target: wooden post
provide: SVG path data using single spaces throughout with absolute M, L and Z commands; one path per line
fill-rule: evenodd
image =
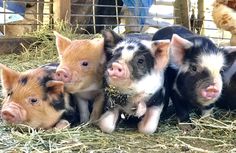
M 41 29 L 40 28 L 41 25 L 39 24 L 43 24 L 43 18 L 44 4 L 44 0 L 38 0 L 36 4 L 36 13 L 37 13 L 36 17 L 37 29 Z
M 184 26 L 189 29 L 190 29 L 190 25 L 189 12 L 189 0 L 176 0 L 174 4 L 175 12 L 174 10 L 175 14 L 175 17 L 177 17 L 175 21 L 175 24 L 180 24 Z
M 53 12 L 53 0 L 50 0 L 49 8 L 49 12 L 50 16 L 49 17 L 49 25 L 51 29 L 54 29 L 54 24 L 53 26 L 54 21 L 53 14 L 54 10 Z
M 54 0 L 53 6 L 54 16 L 54 20 L 57 21 L 61 21 L 61 20 L 63 21 L 70 22 L 71 14 L 71 0 Z
M 200 32 L 199 34 L 204 34 L 204 21 L 203 23 L 204 17 L 204 0 L 198 0 L 198 15 L 197 19 L 198 17 L 198 22 L 199 24 L 198 25 L 200 29 L 199 28 Z

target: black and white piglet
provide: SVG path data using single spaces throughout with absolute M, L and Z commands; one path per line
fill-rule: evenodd
M 105 113 L 100 117 L 99 126 L 102 131 L 109 133 L 113 132 L 115 128 L 121 112 L 125 113 L 125 114 L 141 118 L 138 124 L 138 130 L 143 133 L 151 134 L 156 130 L 164 104 L 164 91 L 163 87 L 164 83 L 164 71 L 168 65 L 169 55 L 168 49 L 169 45 L 169 40 L 151 41 L 132 38 L 123 38 L 111 30 L 105 30 L 103 33 L 105 47 L 105 51 L 110 55 L 108 61 L 105 72 L 106 86 L 106 102 Z
M 236 93 L 235 95 L 236 89 L 236 46 L 228 46 L 223 48 L 225 52 L 228 64 L 223 73 L 223 88 L 222 95 L 216 104 L 217 107 L 227 109 L 235 110 L 236 108 Z
M 194 108 L 200 111 L 202 116 L 209 115 L 213 108 L 215 103 L 219 98 L 221 96 L 223 83 L 221 73 L 224 67 L 227 63 L 224 51 L 216 46 L 211 40 L 205 37 L 199 36 L 194 34 L 187 29 L 181 26 L 170 26 L 159 30 L 153 37 L 153 40 L 171 39 L 170 46 L 170 63 L 167 69 L 166 73 L 166 77 L 168 85 L 169 86 L 167 91 L 170 95 L 171 99 L 176 110 L 176 114 L 180 122 L 190 122 L 189 112 Z

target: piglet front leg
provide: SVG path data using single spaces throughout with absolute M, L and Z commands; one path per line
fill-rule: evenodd
M 89 121 L 90 111 L 89 113 L 88 101 L 81 98 L 77 97 L 78 99 L 78 103 L 80 115 L 80 123 L 85 123 Z
M 93 104 L 93 108 L 91 113 L 90 120 L 89 122 L 92 123 L 96 123 L 101 116 L 104 105 L 104 93 L 102 92 L 97 95 L 99 96 L 96 96 Z
M 147 109 L 146 104 L 143 102 L 139 102 L 137 106 L 137 110 L 136 111 L 135 116 L 140 117 L 144 115 L 146 113 Z
M 108 133 L 112 133 L 115 129 L 116 125 L 119 115 L 119 110 L 116 108 L 112 109 L 114 110 L 110 110 L 104 113 L 101 117 L 99 121 L 98 125 L 102 131 Z
M 160 116 L 164 106 L 164 104 L 162 104 L 158 106 L 154 106 L 147 108 L 147 110 L 143 118 L 138 125 L 138 128 L 139 132 L 146 134 L 151 134 L 155 132 L 157 128 L 159 122 Z

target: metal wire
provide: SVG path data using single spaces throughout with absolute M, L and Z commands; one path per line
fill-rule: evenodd
M 85 29 L 90 27 L 96 34 L 98 27 L 102 28 L 103 27 L 142 27 L 146 26 L 155 27 L 157 26 L 157 22 L 159 22 L 159 19 L 164 19 L 169 21 L 174 21 L 180 17 L 174 16 L 168 16 L 159 14 L 145 15 L 142 16 L 137 13 L 130 15 L 124 14 L 121 10 L 124 6 L 119 5 L 119 0 L 110 0 L 106 2 L 114 1 L 111 5 L 107 5 L 98 3 L 97 4 L 98 0 L 94 0 L 89 3 L 75 3 L 71 2 L 71 7 L 86 8 L 91 8 L 92 11 L 85 14 L 80 14 L 72 12 L 69 12 L 70 17 L 78 18 L 78 22 L 73 22 L 72 27 L 82 27 Z M 52 8 L 55 0 L 20 0 L 22 1 L 16 0 L 3 0 L 3 11 L 0 11 L 0 16 L 2 13 L 4 23 L 0 24 L 5 35 L 6 31 L 6 26 L 16 25 L 25 26 L 36 26 L 38 30 L 42 25 L 47 25 L 53 28 L 54 21 L 53 14 L 53 10 Z M 7 22 L 7 16 L 17 14 L 14 12 L 9 12 L 7 9 L 7 3 L 18 3 L 22 4 L 33 3 L 36 5 L 36 12 L 25 12 L 24 16 L 35 16 L 35 22 Z M 138 12 L 144 9 L 149 9 L 149 7 L 140 6 L 137 2 L 134 6 L 126 6 L 126 10 L 135 10 Z M 121 22 L 121 19 L 128 20 L 128 21 L 135 20 L 152 20 L 154 22 L 148 23 L 125 23 Z M 210 35 L 208 36 L 214 39 L 221 39 L 230 40 L 229 36 L 224 32 L 222 32 L 221 36 L 218 37 Z M 173 6 L 174 4 L 173 2 L 169 2 L 159 1 L 157 2 L 154 0 L 156 6 L 157 5 Z M 207 26 L 201 28 L 207 32 L 211 31 L 215 31 L 220 32 L 216 27 L 205 27 Z M 114 12 L 102 13 L 101 14 L 97 13 L 97 9 L 113 9 Z M 110 20 L 114 19 L 112 23 L 106 22 L 108 23 L 101 23 L 96 19 L 103 19 Z M 203 19 L 204 24 L 209 23 L 213 23 L 213 20 L 211 18 Z M 79 18 L 81 18 L 84 17 L 83 19 L 90 21 L 91 22 L 83 22 L 83 24 L 79 22 Z M 43 13 L 40 9 L 40 5 L 44 4 L 44 9 Z M 173 8 L 173 12 L 178 11 L 183 11 L 178 8 Z M 195 22 L 201 22 L 202 19 L 195 18 Z M 204 12 L 203 10 L 204 14 L 211 13 L 211 9 Z M 40 16 L 43 16 L 43 21 L 40 21 Z M 120 28 L 118 28 L 118 32 L 120 32 Z M 45 9 L 47 5 L 48 10 Z M 198 29 L 199 27 L 194 26 Z M 163 13 L 159 11 L 158 13 Z M 192 7 L 189 8 L 192 10 Z

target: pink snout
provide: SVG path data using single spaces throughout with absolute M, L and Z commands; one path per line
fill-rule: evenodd
M 110 77 L 118 79 L 116 78 L 124 78 L 125 76 L 125 72 L 124 67 L 119 63 L 115 62 L 113 63 L 112 63 L 111 67 L 107 70 Z
M 9 123 L 15 123 L 13 124 L 21 123 L 23 121 L 22 114 L 20 111 L 20 109 L 16 107 L 8 107 L 4 109 L 2 109 L 1 114 L 2 119 Z
M 70 82 L 72 77 L 71 78 L 71 73 L 69 72 L 70 71 L 64 68 L 60 69 L 57 69 L 56 74 L 56 78 L 54 79 L 61 81 L 66 82 L 64 83 Z
M 215 85 L 212 85 L 208 86 L 205 90 L 204 88 L 201 92 L 202 97 L 206 99 L 207 100 L 212 100 L 218 97 L 220 93 L 220 91 Z

